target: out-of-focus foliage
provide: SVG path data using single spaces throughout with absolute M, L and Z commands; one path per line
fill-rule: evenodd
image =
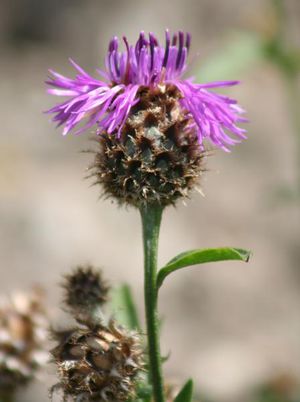
M 176 397 L 174 401 L 175 402 L 192 402 L 193 394 L 193 382 L 190 378 L 184 385 L 179 393 Z
M 111 303 L 110 307 L 117 321 L 118 322 L 128 328 L 134 330 L 139 330 L 140 328 L 139 320 L 136 308 L 131 289 L 127 284 L 123 284 L 123 285 L 116 288 L 112 291 Z
M 263 59 L 264 55 L 263 49 L 261 45 L 261 38 L 257 33 L 251 32 L 237 32 L 236 34 L 232 35 L 224 45 L 224 47 L 218 51 L 218 54 L 212 56 L 201 65 L 199 73 L 197 75 L 197 81 L 202 82 L 212 81 L 216 79 L 231 79 L 240 75 L 241 72 L 250 68 L 255 63 Z
M 259 387 L 255 393 L 254 397 L 253 402 L 300 402 L 300 392 L 299 385 L 294 377 L 286 374 L 282 374 L 272 379 L 268 382 Z
M 285 85 L 288 100 L 291 119 L 296 136 L 296 145 L 298 149 L 298 168 L 299 172 L 300 156 L 300 91 L 298 79 L 300 74 L 300 48 L 290 43 L 286 38 L 286 33 L 288 25 L 288 21 L 286 17 L 286 8 L 287 4 L 281 0 L 270 0 L 270 11 L 272 15 L 272 24 L 268 25 L 268 19 L 266 18 L 266 26 L 259 30 L 245 30 L 231 35 L 215 56 L 211 56 L 207 61 L 202 64 L 200 71 L 196 74 L 197 78 L 200 82 L 210 81 L 224 79 L 235 79 L 255 65 L 263 61 L 270 63 L 280 72 Z M 284 184 L 280 185 L 276 194 L 278 199 L 293 200 L 299 201 L 300 195 L 300 178 L 298 173 L 297 181 L 292 189 Z
M 267 35 L 262 31 L 248 30 L 237 32 L 229 36 L 223 47 L 220 48 L 215 56 L 210 56 L 208 60 L 203 63 L 197 76 L 198 80 L 203 82 L 218 79 L 231 79 L 252 68 L 255 63 L 266 60 L 278 67 L 285 76 L 293 77 L 299 74 L 300 70 L 300 49 L 292 46 L 285 40 L 284 36 L 287 25 L 285 14 L 285 7 L 283 2 L 278 0 L 274 0 L 270 3 L 273 5 L 273 17 L 274 21 L 272 29 Z

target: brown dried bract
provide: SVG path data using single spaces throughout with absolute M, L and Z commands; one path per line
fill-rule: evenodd
M 65 401 L 69 397 L 75 401 L 89 401 L 108 402 L 125 401 L 134 394 L 135 384 L 136 377 L 142 366 L 140 344 L 138 336 L 134 333 L 128 333 L 114 324 L 111 320 L 108 327 L 100 326 L 92 329 L 88 328 L 78 328 L 71 331 L 64 331 L 54 334 L 59 341 L 58 346 L 51 351 L 58 369 L 60 381 L 54 388 L 59 387 L 63 392 Z

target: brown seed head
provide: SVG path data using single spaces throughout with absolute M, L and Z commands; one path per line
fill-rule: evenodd
M 109 289 L 107 283 L 103 280 L 101 272 L 99 270 L 95 270 L 92 266 L 88 265 L 86 266 L 78 266 L 71 275 L 65 275 L 65 279 L 63 286 L 65 289 L 65 297 L 64 301 L 70 311 L 78 321 L 82 322 L 86 319 L 89 320 L 89 316 L 93 316 L 102 305 L 106 302 Z
M 59 343 L 57 347 L 51 351 L 57 366 L 60 382 L 54 388 L 58 387 L 62 389 L 65 400 L 69 397 L 74 401 L 120 402 L 128 400 L 134 393 L 136 377 L 142 365 L 139 339 L 135 333 L 127 333 L 122 329 L 118 328 L 112 320 L 107 327 L 101 326 L 92 328 L 79 328 L 69 331 L 63 331 L 55 334 Z
M 119 139 L 117 133 L 109 134 L 102 132 L 98 139 L 99 146 L 92 169 L 92 175 L 96 176 L 96 183 L 102 184 L 105 195 L 114 197 L 121 203 L 127 203 L 138 207 L 144 204 L 158 203 L 163 206 L 175 203 L 178 198 L 188 196 L 189 192 L 198 183 L 200 175 L 204 170 L 202 162 L 207 153 L 200 148 L 196 134 L 189 116 L 180 103 L 181 94 L 172 84 L 154 89 L 142 88 L 138 92 L 139 102 L 133 107 Z

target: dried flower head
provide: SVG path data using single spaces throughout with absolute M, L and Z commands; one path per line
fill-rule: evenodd
M 93 317 L 107 300 L 109 288 L 107 284 L 103 279 L 100 271 L 95 269 L 90 265 L 85 266 L 78 266 L 71 275 L 66 275 L 62 286 L 65 288 L 65 297 L 64 302 L 71 313 L 78 321 L 83 322 L 86 320 L 91 321 Z
M 134 333 L 129 333 L 122 329 L 116 326 L 114 322 L 110 321 L 108 327 L 98 326 L 93 328 L 85 327 L 79 328 L 69 331 L 56 332 L 54 335 L 59 343 L 51 352 L 58 369 L 60 381 L 54 388 L 61 388 L 64 396 L 64 401 L 70 398 L 74 401 L 87 401 L 108 402 L 125 401 L 134 395 L 135 385 L 138 373 L 142 366 L 140 344 L 138 336 Z
M 0 304 L 0 393 L 12 392 L 21 385 L 27 384 L 35 375 L 39 367 L 45 364 L 48 359 L 48 354 L 45 349 L 45 345 L 47 337 L 47 321 L 43 304 L 43 292 L 39 289 L 34 289 L 31 293 L 27 294 L 17 293 L 12 295 L 11 300 L 2 300 Z
M 75 129 L 76 135 L 95 125 L 99 137 L 100 148 L 96 156 L 94 173 L 97 177 L 97 182 L 104 185 L 105 193 L 116 197 L 119 201 L 139 206 L 144 203 L 159 203 L 163 205 L 173 204 L 179 197 L 187 195 L 190 189 L 195 186 L 203 169 L 204 145 L 207 141 L 217 147 L 229 152 L 229 147 L 245 139 L 245 130 L 238 127 L 238 123 L 247 121 L 240 115 L 244 112 L 234 99 L 211 91 L 211 89 L 236 85 L 239 81 L 223 81 L 201 84 L 194 84 L 191 78 L 183 78 L 187 65 L 187 58 L 191 39 L 189 34 L 184 35 L 181 31 L 171 37 L 167 29 L 165 46 L 161 46 L 152 32 L 147 39 L 142 31 L 135 46 L 130 46 L 124 36 L 125 51 L 119 51 L 119 40 L 116 36 L 110 41 L 105 63 L 106 71 L 97 70 L 103 80 L 93 78 L 73 61 L 70 61 L 78 73 L 74 79 L 63 76 L 51 70 L 51 77 L 46 83 L 53 87 L 47 91 L 51 94 L 70 98 L 47 111 L 55 115 L 53 120 L 64 126 L 63 135 Z

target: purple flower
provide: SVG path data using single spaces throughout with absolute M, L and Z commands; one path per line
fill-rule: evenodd
M 122 37 L 126 47 L 126 51 L 119 51 L 119 42 L 116 36 L 110 41 L 105 61 L 105 71 L 96 70 L 102 79 L 93 78 L 72 60 L 69 60 L 78 73 L 75 78 L 69 78 L 50 70 L 51 76 L 46 83 L 54 88 L 48 89 L 48 93 L 55 95 L 68 97 L 68 100 L 55 106 L 46 112 L 55 114 L 53 120 L 64 126 L 64 136 L 76 127 L 75 134 L 79 134 L 91 127 L 96 125 L 98 134 L 105 132 L 110 134 L 115 132 L 119 135 L 133 106 L 139 101 L 139 91 L 140 87 L 159 88 L 163 91 L 166 85 L 175 85 L 183 96 L 180 100 L 183 109 L 187 111 L 191 119 L 191 125 L 195 127 L 201 147 L 205 139 L 220 148 L 228 152 L 228 146 L 236 144 L 246 137 L 245 130 L 237 126 L 237 123 L 248 121 L 240 116 L 244 111 L 235 100 L 223 95 L 210 91 L 211 89 L 236 85 L 239 81 L 221 81 L 203 84 L 194 84 L 191 78 L 182 78 L 187 66 L 187 58 L 191 39 L 190 34 L 185 34 L 180 31 L 171 38 L 167 29 L 165 46 L 161 46 L 155 36 L 150 32 L 148 39 L 142 31 L 135 46 L 129 45 L 126 37 Z

